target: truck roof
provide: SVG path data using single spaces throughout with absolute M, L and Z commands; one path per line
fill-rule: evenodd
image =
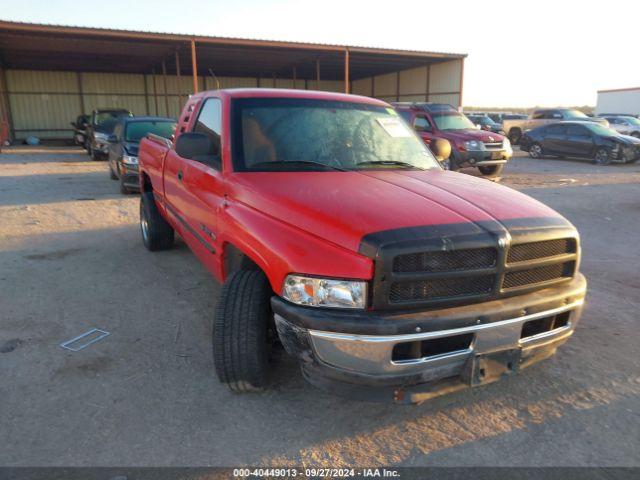
M 192 98 L 206 97 L 210 96 L 214 93 L 222 97 L 235 98 L 295 98 L 350 102 L 361 103 L 383 106 L 390 106 L 387 102 L 373 98 L 357 95 L 332 92 L 309 90 L 267 88 L 233 88 L 229 89 L 209 90 L 192 95 Z

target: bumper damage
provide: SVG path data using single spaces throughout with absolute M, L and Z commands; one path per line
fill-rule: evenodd
M 558 347 L 572 335 L 580 316 L 587 282 L 581 274 L 573 280 L 564 286 L 506 299 L 434 311 L 409 313 L 337 312 L 294 306 L 278 298 L 272 300 L 278 334 L 287 352 L 299 360 L 305 377 L 310 383 L 333 392 L 361 399 L 415 403 L 438 395 L 472 386 L 487 384 L 553 355 Z

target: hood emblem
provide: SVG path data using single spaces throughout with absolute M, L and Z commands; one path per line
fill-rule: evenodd
M 493 142 L 494 140 L 494 138 L 490 136 L 488 137 L 489 139 L 489 141 Z

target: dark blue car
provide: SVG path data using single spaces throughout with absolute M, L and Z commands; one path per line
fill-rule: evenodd
M 172 139 L 176 126 L 176 122 L 173 118 L 159 117 L 144 117 L 122 117 L 109 137 L 108 157 L 110 172 L 110 178 L 120 182 L 120 190 L 124 194 L 139 190 L 138 177 L 138 150 L 140 140 L 149 134 L 153 134 L 168 139 Z
M 566 121 L 542 126 L 525 132 L 520 143 L 521 150 L 527 151 L 532 158 L 541 158 L 545 156 L 574 157 L 591 159 L 597 164 L 606 165 L 612 162 L 619 163 L 627 163 L 637 161 L 640 157 L 640 139 L 630 136 L 620 134 L 614 130 L 597 123 L 577 121 Z

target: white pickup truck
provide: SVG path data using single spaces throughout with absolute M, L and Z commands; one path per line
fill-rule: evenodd
M 512 144 L 518 144 L 524 132 L 531 129 L 547 124 L 566 120 L 577 121 L 587 121 L 596 122 L 608 127 L 609 123 L 605 118 L 589 117 L 579 110 L 569 109 L 557 108 L 555 109 L 541 109 L 535 110 L 527 119 L 512 119 L 503 121 L 503 130 L 507 135 Z

